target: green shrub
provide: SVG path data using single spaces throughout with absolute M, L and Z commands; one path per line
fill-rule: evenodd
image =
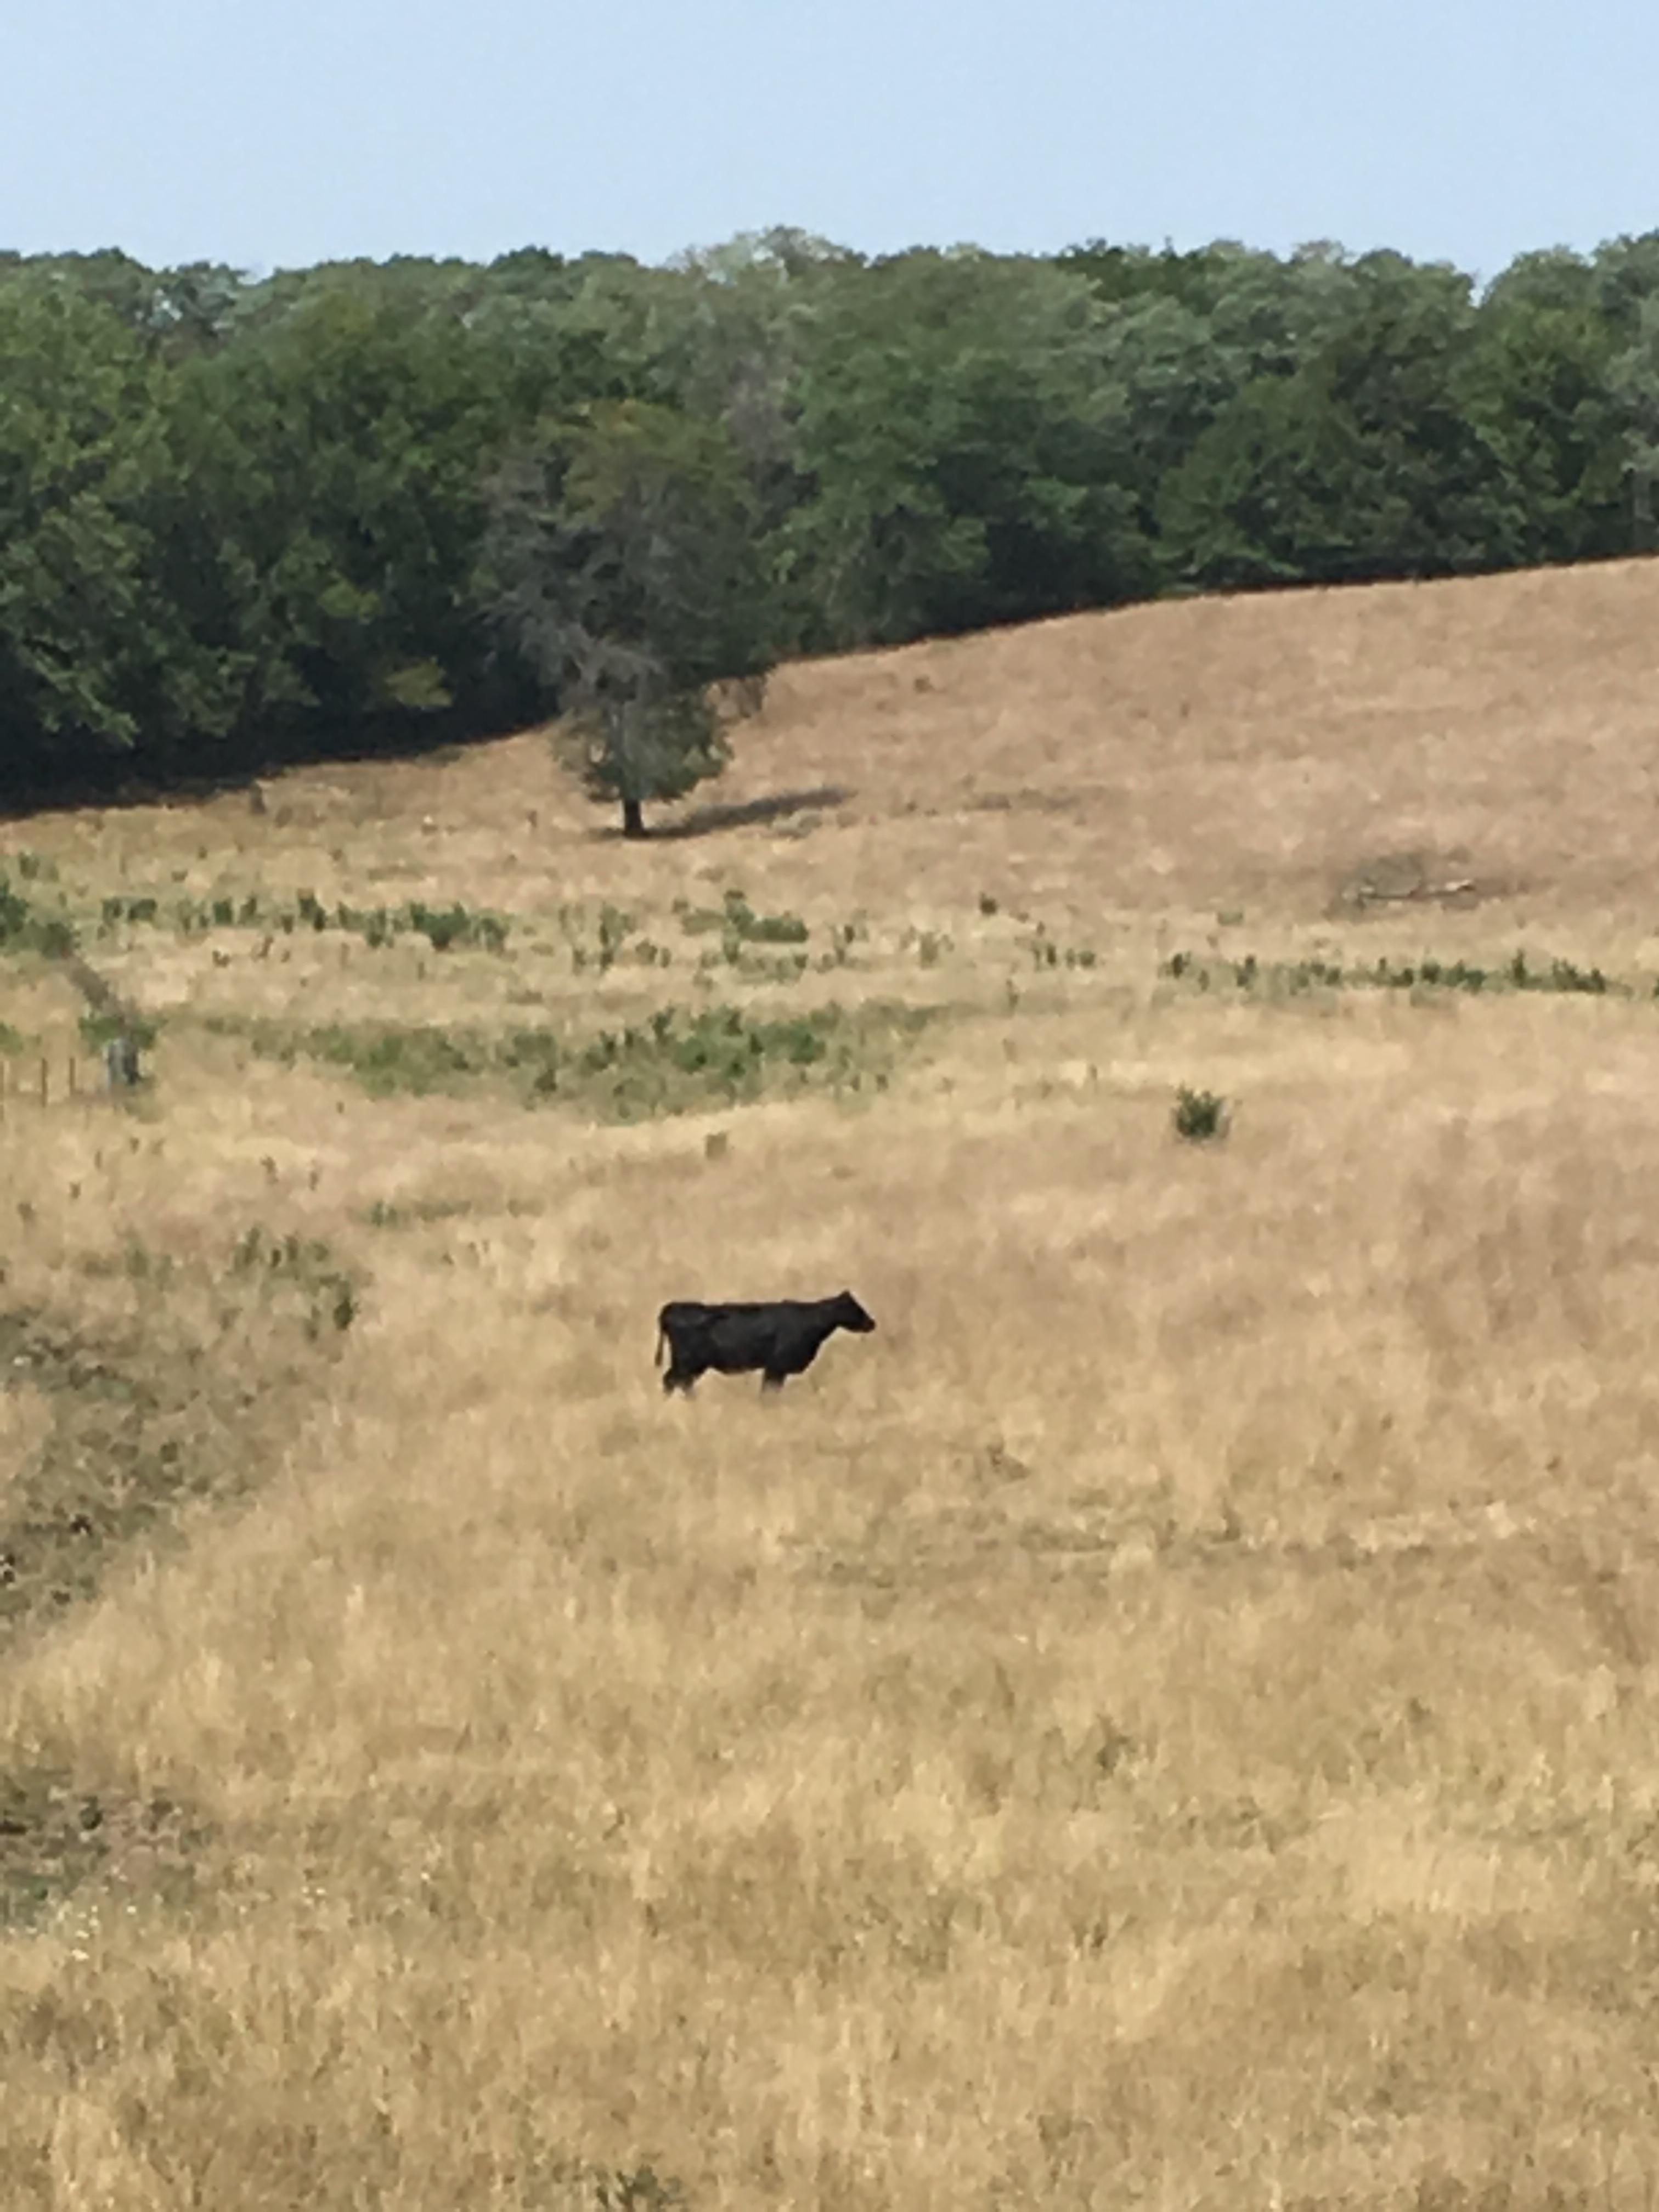
M 1227 1100 L 1208 1091 L 1182 1086 L 1177 1093 L 1171 1119 L 1176 1136 L 1186 1142 L 1198 1143 L 1218 1140 L 1226 1135 L 1231 1119 Z

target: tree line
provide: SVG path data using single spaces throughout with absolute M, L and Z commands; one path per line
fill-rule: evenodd
M 270 760 L 478 734 L 561 711 L 592 789 L 621 799 L 631 830 L 646 799 L 675 796 L 723 759 L 732 704 L 775 658 L 895 642 L 1179 592 L 1443 575 L 1651 550 L 1659 528 L 1659 234 L 1522 256 L 1483 291 L 1453 267 L 1317 246 L 1283 258 L 1224 243 L 1184 253 L 1087 244 L 1047 258 L 925 250 L 873 260 L 795 232 L 777 230 L 653 268 L 622 256 L 518 251 L 486 265 L 408 258 L 252 276 L 215 264 L 152 271 L 120 253 L 0 259 L 0 795 L 234 775 Z

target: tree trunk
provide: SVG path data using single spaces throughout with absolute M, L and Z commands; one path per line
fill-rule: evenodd
M 641 810 L 641 802 L 636 799 L 624 797 L 622 802 L 623 818 L 623 836 L 628 838 L 642 838 L 646 835 Z

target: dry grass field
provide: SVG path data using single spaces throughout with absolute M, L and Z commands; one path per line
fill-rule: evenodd
M 9 1101 L 0 1129 L 0 2204 L 142 2212 L 487 2212 L 575 2206 L 1613 2209 L 1659 2202 L 1659 565 L 1156 607 L 781 672 L 725 786 L 635 847 L 567 792 L 534 735 L 442 762 L 294 773 L 248 798 L 10 823 L 3 866 L 158 1025 L 152 1085 L 128 1103 Z M 662 1299 L 825 1294 L 847 1285 L 878 1318 L 774 1399 L 719 1376 L 669 1401 L 651 1364 Z M 0 968 L 0 1013 L 31 1053 L 65 1054 L 82 1007 L 59 968 L 25 951 Z M 502 918 L 500 946 L 364 919 L 415 902 Z M 1180 1142 L 1170 1110 L 1182 1085 L 1232 1102 L 1224 1142 Z

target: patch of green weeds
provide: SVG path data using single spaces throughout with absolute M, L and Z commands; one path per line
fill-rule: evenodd
M 431 1024 L 413 1026 L 380 1023 L 321 1025 L 308 1029 L 228 1014 L 212 1014 L 203 1018 L 202 1026 L 208 1033 L 241 1038 L 257 1055 L 290 1067 L 304 1058 L 341 1069 L 354 1076 L 372 1096 L 386 1097 L 405 1092 L 420 1095 L 453 1091 L 466 1080 L 489 1073 L 493 1060 L 489 1046 L 467 1032 L 451 1031 Z
M 927 969 L 935 968 L 945 953 L 954 950 L 953 939 L 943 933 L 911 927 L 906 930 L 900 940 L 900 952 L 914 950 L 921 966 Z
M 672 953 L 646 938 L 629 945 L 636 928 L 635 918 L 607 901 L 596 910 L 580 907 L 561 907 L 558 918 L 561 933 L 570 948 L 573 972 L 608 974 L 625 956 L 641 966 L 672 965 Z
M 503 1056 L 534 1097 L 562 1099 L 584 1105 L 602 1118 L 630 1121 L 822 1087 L 837 1094 L 886 1088 L 896 1055 L 930 1018 L 927 1011 L 898 1007 L 823 1008 L 787 1018 L 759 1018 L 736 1006 L 718 1006 L 698 1010 L 664 1009 L 645 1021 L 568 1046 L 549 1031 L 522 1031 L 507 1041 Z
M 532 2144 L 521 2151 L 518 2162 L 521 2193 L 518 2199 L 526 2207 L 547 2208 L 547 2212 L 574 2212 L 576 2208 L 604 2208 L 604 2212 L 688 2212 L 692 2200 L 684 2186 L 671 2175 L 659 2174 L 649 2162 L 632 2167 L 601 2166 L 544 2151 Z
M 386 1096 L 404 1092 L 423 1095 L 453 1090 L 459 1082 L 489 1073 L 493 1057 L 489 1046 L 473 1036 L 430 1025 L 407 1027 L 392 1025 L 354 1026 L 337 1024 L 312 1029 L 295 1039 L 286 1056 L 291 1060 L 296 1052 L 349 1071 L 372 1095 Z
M 806 954 L 796 953 L 771 958 L 744 954 L 733 963 L 737 975 L 745 981 L 787 985 L 799 981 L 806 971 L 809 963 Z
M 547 1027 L 521 1028 L 492 1038 L 477 1032 L 377 1024 L 298 1030 L 219 1015 L 204 1024 L 216 1033 L 241 1035 L 259 1054 L 291 1066 L 302 1056 L 344 1069 L 375 1096 L 456 1091 L 486 1079 L 508 1082 L 528 1101 L 556 1100 L 585 1108 L 600 1119 L 635 1120 L 817 1087 L 839 1094 L 884 1090 L 902 1052 L 933 1017 L 933 1010 L 894 1006 L 817 1008 L 793 1016 L 763 1017 L 720 1003 L 695 1010 L 669 1007 L 637 1024 L 577 1037 Z M 393 1225 L 394 1208 L 374 1224 Z
M 75 950 L 76 939 L 74 929 L 64 915 L 42 915 L 27 898 L 15 888 L 7 877 L 0 873 L 0 951 L 37 951 L 52 957 L 62 957 Z
M 431 908 L 416 901 L 406 909 L 410 931 L 424 935 L 437 951 L 447 951 L 456 946 L 476 946 L 498 952 L 504 948 L 509 926 L 500 917 L 488 912 L 470 910 L 459 902 L 443 909 Z
M 254 1224 L 237 1242 L 233 1250 L 232 1271 L 244 1276 L 256 1272 L 295 1291 L 303 1303 L 302 1326 L 307 1338 L 314 1341 L 329 1328 L 342 1334 L 351 1327 L 359 1309 L 359 1290 L 350 1273 L 334 1264 L 329 1246 L 320 1240 L 303 1239 L 293 1231 L 279 1237 Z
M 291 902 L 266 900 L 256 894 L 175 900 L 166 910 L 152 895 L 106 896 L 101 902 L 98 934 L 106 937 L 123 926 L 171 927 L 185 935 L 206 934 L 218 929 L 258 929 L 283 935 L 336 930 L 361 937 L 374 950 L 410 935 L 423 936 L 436 951 L 465 947 L 501 951 L 512 927 L 505 918 L 489 910 L 471 909 L 459 903 L 440 908 L 416 900 L 398 908 L 356 908 L 343 902 L 329 908 L 311 890 L 302 890 Z
M 819 958 L 817 964 L 821 971 L 849 965 L 854 944 L 867 940 L 867 927 L 860 921 L 832 925 L 830 933 L 830 951 Z
M 1515 989 L 1568 993 L 1599 996 L 1607 994 L 1608 981 L 1598 966 L 1583 970 L 1571 961 L 1553 957 L 1547 970 L 1534 971 L 1528 967 L 1523 951 L 1517 950 L 1509 965 L 1509 981 Z
M 396 1230 L 433 1224 L 468 1215 L 475 1209 L 465 1200 L 419 1200 L 402 1204 L 376 1200 L 362 1216 L 367 1224 L 376 1229 Z
M 768 915 L 756 913 L 743 899 L 728 893 L 726 909 L 726 927 L 736 931 L 744 943 L 801 945 L 808 941 L 810 928 L 802 917 L 788 913 Z
M 1449 991 L 1472 994 L 1506 990 L 1591 995 L 1628 995 L 1628 989 L 1610 981 L 1599 966 L 1585 969 L 1559 957 L 1544 967 L 1533 967 L 1519 950 L 1502 968 L 1487 968 L 1460 959 L 1450 963 L 1428 957 L 1416 963 L 1394 963 L 1383 956 L 1372 963 L 1346 968 L 1339 962 L 1318 958 L 1293 962 L 1261 962 L 1252 953 L 1237 959 L 1205 959 L 1184 951 L 1176 952 L 1161 964 L 1159 974 L 1202 992 L 1229 988 L 1275 997 L 1294 997 L 1318 990 Z
M 152 896 L 131 896 L 116 895 L 105 896 L 101 902 L 99 935 L 106 935 L 121 924 L 151 926 L 158 921 L 161 902 Z
M 804 919 L 789 913 L 769 915 L 756 912 L 740 890 L 727 890 L 720 909 L 694 909 L 682 902 L 678 909 L 682 928 L 689 934 L 720 933 L 724 954 L 729 964 L 737 965 L 744 947 L 753 945 L 805 945 L 811 933 Z
M 1037 969 L 1091 969 L 1097 964 L 1097 955 L 1092 947 L 1064 945 L 1052 937 L 1043 924 L 1038 922 L 1030 938 L 1024 941 L 1024 947 Z

